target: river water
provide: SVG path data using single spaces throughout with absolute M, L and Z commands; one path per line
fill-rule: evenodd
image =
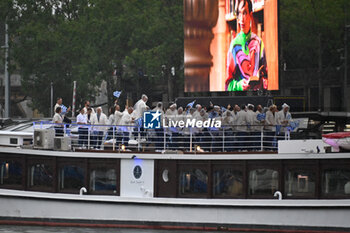
M 49 227 L 27 226 L 16 226 L 0 225 L 0 233 L 197 233 L 201 231 L 189 231 L 185 230 L 181 231 L 173 230 L 151 230 L 133 229 L 129 229 L 107 228 L 91 228 L 69 227 Z M 206 233 L 214 233 L 211 231 L 206 231 Z M 221 233 L 225 233 L 225 231 L 219 231 Z M 217 233 L 218 231 L 214 231 Z

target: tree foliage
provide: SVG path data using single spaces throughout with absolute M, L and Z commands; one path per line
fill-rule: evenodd
M 299 68 L 303 69 L 318 68 L 319 62 L 319 53 L 321 52 L 322 67 L 333 66 L 339 66 L 341 54 L 337 50 L 344 47 L 344 33 L 346 18 L 346 10 L 350 11 L 350 5 L 348 0 L 306 0 L 304 1 L 292 0 L 279 1 L 280 5 L 280 30 L 283 59 L 287 63 L 287 67 L 292 69 Z
M 77 103 L 81 103 L 86 99 L 93 100 L 100 90 L 96 89 L 104 79 L 107 83 L 109 102 L 113 100 L 112 92 L 117 88 L 113 73 L 114 69 L 118 69 L 118 76 L 124 80 L 119 88 L 135 92 L 135 83 L 140 76 L 140 69 L 143 77 L 146 73 L 149 80 L 140 88 L 144 91 L 152 92 L 154 86 L 161 78 L 161 65 L 174 66 L 178 70 L 183 62 L 183 33 L 182 0 L 127 0 L 106 0 L 102 1 L 94 0 L 38 0 L 34 1 L 20 0 L 15 1 L 7 0 L 1 2 L 0 12 L 4 12 L 0 17 L 6 18 L 10 26 L 12 63 L 17 65 L 11 69 L 18 70 L 22 77 L 23 92 L 32 98 L 33 108 L 37 108 L 43 113 L 47 113 L 50 105 L 50 85 L 52 81 L 55 92 L 55 97 L 63 97 L 66 104 L 71 102 L 73 81 L 77 80 Z

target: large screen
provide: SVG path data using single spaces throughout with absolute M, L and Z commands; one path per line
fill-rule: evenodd
M 277 0 L 240 0 L 184 0 L 184 52 L 185 92 L 230 91 L 245 91 L 278 90 L 278 6 Z

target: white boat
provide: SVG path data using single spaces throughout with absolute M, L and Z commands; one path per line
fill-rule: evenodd
M 338 132 L 336 133 L 331 133 L 322 135 L 323 139 L 323 141 L 333 147 L 336 152 L 339 152 L 340 148 L 347 149 L 345 150 L 350 150 L 350 132 Z
M 197 149 L 192 152 L 166 151 L 162 153 L 139 151 L 140 147 L 130 145 L 131 151 L 119 146 L 114 146 L 109 150 L 77 150 L 60 151 L 49 149 L 32 149 L 27 146 L 1 147 L 0 152 L 0 224 L 17 224 L 57 226 L 113 227 L 163 229 L 248 231 L 259 232 L 350 232 L 350 153 L 325 153 L 323 140 L 286 140 L 278 142 L 279 151 L 219 152 L 201 152 Z M 41 133 L 34 136 L 34 144 L 44 146 Z

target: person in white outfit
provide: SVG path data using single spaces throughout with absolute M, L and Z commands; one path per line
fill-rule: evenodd
M 144 94 L 143 94 L 140 100 L 136 102 L 136 104 L 134 106 L 134 110 L 133 110 L 135 118 L 136 119 L 141 118 L 139 117 L 143 117 L 144 112 L 148 109 L 150 108 L 146 105 L 146 104 L 148 100 L 148 97 Z
M 274 139 L 276 132 L 276 127 L 277 109 L 276 105 L 271 105 L 266 113 L 265 121 L 265 125 L 264 142 L 266 149 L 271 150 L 275 150 L 274 145 Z
M 89 108 L 91 108 L 92 115 L 93 114 L 95 114 L 95 110 L 94 109 L 90 107 L 90 103 L 87 99 L 84 104 L 84 113 L 87 114 Z
M 287 126 L 289 125 L 292 119 L 291 113 L 289 111 L 290 107 L 285 102 L 282 106 L 282 110 L 277 113 L 277 123 L 278 125 Z
M 55 136 L 58 137 L 62 137 L 64 135 L 63 124 L 62 126 L 63 120 L 61 116 L 61 114 L 62 110 L 60 106 L 58 106 L 55 110 L 55 114 L 54 114 L 52 122 L 56 124 L 54 127 L 55 129 Z
M 107 140 L 113 139 L 113 138 L 115 135 L 115 126 L 114 128 L 115 122 L 115 106 L 113 106 L 109 108 L 108 124 L 107 122 L 108 126 L 109 124 L 107 135 L 106 141 Z
M 133 117 L 137 120 L 144 117 L 144 112 L 150 109 L 146 104 L 148 100 L 148 97 L 144 94 L 143 93 L 140 100 L 135 103 L 133 110 Z M 143 123 L 142 125 L 139 130 L 140 130 L 141 133 L 140 134 L 143 139 L 146 135 L 144 131 Z
M 108 124 L 108 120 L 106 115 L 102 112 L 102 108 L 100 107 L 98 107 L 95 114 L 92 117 L 91 124 L 95 126 L 94 129 L 94 133 L 95 135 L 93 145 L 95 145 L 99 150 L 101 147 L 102 140 L 106 127 L 104 126 L 97 126 L 100 125 L 106 125 Z
M 165 115 L 165 122 L 167 125 L 169 121 L 175 121 L 176 113 L 177 115 L 177 107 L 176 103 L 172 104 L 168 107 L 170 108 L 166 110 Z
M 123 116 L 123 112 L 120 111 L 120 107 L 118 104 L 115 106 L 114 119 L 114 125 L 118 126 L 122 124 L 120 124 L 121 120 L 122 116 Z
M 195 117 L 193 118 L 198 118 L 200 114 L 201 109 L 202 111 L 202 106 L 199 104 L 196 105 L 196 110 L 193 115 Z
M 80 112 L 77 117 L 77 124 L 79 125 L 78 129 L 79 139 L 79 146 L 81 147 L 87 145 L 88 145 L 88 129 L 85 125 L 87 124 L 87 117 L 85 113 L 84 115 L 84 109 L 83 107 L 80 111 Z
M 288 130 L 287 126 L 289 126 L 292 119 L 291 113 L 289 111 L 290 107 L 285 102 L 282 106 L 282 110 L 277 113 L 276 122 L 277 120 L 277 125 L 279 126 L 277 132 L 278 130 L 277 134 L 279 135 L 278 139 L 282 139 L 284 137 Z
M 172 132 L 172 147 L 179 148 L 183 148 L 184 146 L 183 139 L 184 141 L 183 134 L 183 128 L 178 127 L 174 127 L 170 129 Z M 175 122 L 185 121 L 185 114 L 183 110 L 183 107 L 179 107 L 175 112 L 175 117 L 174 115 L 173 119 Z
M 164 113 L 163 108 L 163 103 L 162 102 L 158 102 L 155 108 L 152 109 L 152 111 L 157 111 L 161 113 L 163 117 Z
M 122 117 L 120 121 L 120 125 L 123 126 L 120 128 L 123 133 L 123 137 L 122 142 L 125 146 L 128 146 L 129 137 L 131 132 L 132 132 L 132 127 L 127 127 L 129 126 L 133 126 L 135 122 L 135 118 L 133 115 L 133 109 L 132 107 L 128 107 L 126 112 L 124 112 Z
M 114 125 L 116 126 L 115 130 L 116 140 L 117 145 L 121 144 L 122 138 L 122 132 L 120 128 L 122 116 L 123 116 L 123 112 L 120 111 L 120 107 L 117 103 L 115 106 L 114 119 Z
M 241 109 L 238 113 L 237 111 L 236 120 L 236 132 L 237 130 L 236 136 L 237 146 L 239 150 L 245 150 L 245 147 L 248 145 L 244 142 L 247 140 L 248 131 L 247 130 L 247 113 L 246 106 L 242 104 Z
M 234 139 L 233 135 L 234 135 L 232 128 L 234 123 L 233 112 L 229 109 L 232 107 L 229 107 L 222 115 L 222 127 L 224 130 L 224 135 L 225 135 L 224 139 L 224 143 L 225 151 L 227 151 L 229 152 L 233 151 L 233 143 Z
M 250 104 L 248 104 L 247 117 L 247 123 L 250 136 L 249 139 L 250 143 L 249 144 L 250 147 L 248 148 L 251 150 L 257 150 L 257 146 L 259 145 L 259 141 L 257 141 L 261 138 L 259 136 L 260 134 L 258 126 L 259 122 L 257 119 L 257 115 L 254 111 L 254 105 Z
M 165 119 L 165 124 L 167 124 L 166 114 L 164 114 L 163 108 L 163 104 L 162 102 L 158 102 L 156 106 L 152 111 L 161 113 L 161 120 L 160 125 L 161 127 L 156 129 L 152 132 L 154 130 L 149 131 L 150 132 L 155 133 L 154 134 L 155 136 L 151 138 L 155 145 L 155 150 L 159 151 L 163 149 L 164 148 L 163 139 L 164 130 L 163 125 L 163 119 Z

